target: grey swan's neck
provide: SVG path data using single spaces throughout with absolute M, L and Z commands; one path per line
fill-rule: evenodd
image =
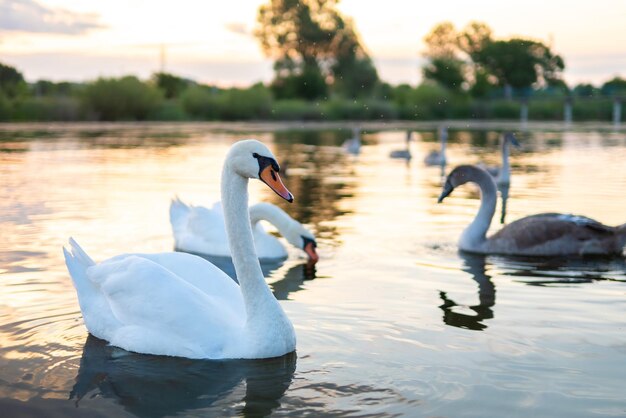
M 498 176 L 498 182 L 508 182 L 510 179 L 509 151 L 509 142 L 506 137 L 502 137 L 501 141 L 501 150 L 502 164 L 501 169 Z
M 488 230 L 495 212 L 497 200 L 497 188 L 491 176 L 483 170 L 474 167 L 469 173 L 468 181 L 476 183 L 480 187 L 481 203 L 478 212 L 474 219 L 463 232 L 459 241 L 459 248 L 466 251 L 480 252 L 487 241 L 486 234 Z

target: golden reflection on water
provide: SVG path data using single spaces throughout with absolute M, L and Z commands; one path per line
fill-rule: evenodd
M 0 130 L 0 346 L 0 397 L 24 400 L 39 398 L 67 399 L 69 391 L 85 379 L 76 373 L 90 352 L 112 354 L 101 344 L 87 341 L 74 291 L 63 262 L 61 248 L 72 235 L 97 261 L 124 252 L 166 252 L 174 247 L 168 220 L 169 199 L 177 195 L 189 203 L 209 205 L 219 199 L 219 177 L 224 155 L 234 140 L 253 136 L 269 144 L 283 167 L 285 184 L 297 198 L 293 204 L 285 203 L 257 181 L 250 184 L 251 201 L 267 200 L 275 203 L 316 232 L 321 259 L 314 271 L 307 270 L 298 251 L 291 248 L 287 263 L 267 267 L 268 282 L 294 322 L 299 337 L 298 378 L 291 383 L 289 399 L 311 399 L 310 411 L 319 413 L 330 407 L 346 413 L 362 395 L 356 381 L 371 379 L 377 384 L 363 385 L 383 404 L 400 411 L 425 397 L 435 404 L 457 389 L 459 399 L 466 399 L 473 389 L 469 382 L 452 389 L 439 365 L 446 363 L 462 382 L 473 351 L 485 356 L 501 356 L 508 352 L 523 357 L 552 343 L 565 352 L 580 333 L 603 348 L 624 344 L 616 333 L 623 325 L 625 262 L 613 260 L 591 263 L 569 260 L 545 261 L 459 256 L 455 241 L 477 211 L 479 195 L 474 187 L 464 186 L 439 206 L 436 202 L 442 179 L 441 167 L 424 167 L 423 157 L 438 146 L 434 128 L 416 132 L 411 161 L 389 159 L 389 152 L 404 146 L 404 130 L 363 131 L 360 155 L 346 155 L 340 144 L 351 135 L 352 129 L 232 132 L 203 130 L 201 126 L 134 126 L 85 130 L 74 127 L 43 132 Z M 626 135 L 623 131 L 518 131 L 522 148 L 511 152 L 512 176 L 505 221 L 540 212 L 570 212 L 583 214 L 610 225 L 626 222 Z M 499 164 L 498 130 L 450 130 L 447 171 L 461 163 Z M 123 368 L 134 363 L 109 360 L 93 367 L 111 367 L 111 380 L 140 377 Z M 355 378 L 349 370 L 360 369 L 362 361 L 379 366 Z M 569 330 L 563 342 L 545 342 L 547 334 Z M 233 388 L 251 371 L 235 368 Z M 498 388 L 501 369 L 485 380 Z M 530 378 L 535 384 L 552 371 L 546 364 L 544 372 Z M 552 317 L 557 329 L 542 328 L 545 316 Z M 562 296 L 563 286 L 589 285 Z M 394 368 L 396 361 L 413 376 L 414 381 Z M 594 393 L 611 401 L 612 394 L 598 389 Z M 492 232 L 500 228 L 499 214 L 492 223 Z M 99 384 L 100 394 L 107 390 L 110 381 Z M 612 384 L 616 378 L 607 370 L 605 377 Z M 407 392 L 395 383 L 406 379 Z M 503 367 L 526 367 L 504 362 Z

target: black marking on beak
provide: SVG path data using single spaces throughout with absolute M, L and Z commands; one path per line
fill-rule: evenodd
M 454 189 L 454 187 L 451 183 L 449 179 L 447 179 L 445 183 L 442 191 L 438 199 L 438 203 L 441 203 L 445 198 L 451 194 Z
M 312 244 L 314 248 L 317 248 L 316 240 L 303 236 L 300 237 L 303 239 L 303 245 L 302 249 L 303 249 L 310 243 Z
M 267 166 L 271 166 L 274 171 L 276 172 L 280 172 L 280 168 L 278 164 L 274 159 L 270 157 L 266 157 L 262 156 L 257 153 L 253 153 L 252 156 L 258 160 L 259 168 L 259 175 Z M 274 180 L 276 180 L 275 175 L 276 174 L 272 173 Z

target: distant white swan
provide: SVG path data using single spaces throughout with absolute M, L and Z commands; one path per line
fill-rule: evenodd
M 227 154 L 222 172 L 221 187 L 226 229 L 240 286 L 215 266 L 202 258 L 191 254 L 176 252 L 156 254 L 124 254 L 97 264 L 86 254 L 74 240 L 70 239 L 71 251 L 64 249 L 66 263 L 76 289 L 85 324 L 91 334 L 124 349 L 140 353 L 210 359 L 277 357 L 293 351 L 296 345 L 296 336 L 292 325 L 265 282 L 255 250 L 248 209 L 248 178 L 260 179 L 282 197 L 291 202 L 293 198 L 278 176 L 279 167 L 269 149 L 255 139 L 236 142 Z
M 348 153 L 353 155 L 357 155 L 360 153 L 361 145 L 361 135 L 359 127 L 353 127 L 353 136 L 343 142 L 342 146 L 344 150 Z
M 231 253 L 228 244 L 224 222 L 222 207 L 220 202 L 215 203 L 212 208 L 187 205 L 177 198 L 171 201 L 170 212 L 170 221 L 172 226 L 176 249 L 187 252 L 217 256 L 230 257 Z M 263 261 L 268 260 L 286 259 L 288 255 L 287 251 L 283 245 L 276 237 L 267 233 L 260 222 L 264 220 L 275 226 L 279 232 L 291 245 L 304 251 L 308 256 L 310 262 L 314 263 L 318 261 L 317 246 L 314 235 L 301 224 L 292 218 L 280 208 L 270 203 L 261 202 L 251 206 L 249 210 L 257 256 Z
M 501 166 L 487 166 L 479 165 L 479 167 L 484 168 L 496 181 L 497 185 L 503 185 L 510 184 L 510 175 L 509 152 L 509 144 L 519 148 L 520 145 L 515 136 L 512 132 L 506 132 L 500 136 L 501 152 L 501 157 L 502 159 Z
M 568 214 L 546 213 L 527 216 L 509 224 L 491 236 L 486 238 L 486 233 L 489 227 L 496 208 L 497 191 L 494 179 L 484 170 L 475 166 L 463 165 L 455 168 L 448 176 L 438 201 L 442 202 L 455 188 L 468 182 L 474 182 L 480 187 L 481 197 L 480 208 L 474 220 L 462 233 L 458 244 L 460 249 L 469 252 L 485 254 L 499 254 L 529 256 L 592 255 L 621 255 L 626 241 L 626 224 L 616 227 L 607 226 L 587 217 Z
M 430 166 L 437 165 L 444 165 L 447 163 L 446 156 L 446 147 L 448 136 L 448 129 L 444 126 L 440 126 L 438 130 L 438 134 L 440 142 L 440 150 L 438 151 L 433 150 L 425 157 L 424 162 L 425 164 Z
M 391 157 L 389 158 L 410 160 L 412 157 L 410 149 L 410 144 L 412 140 L 412 131 L 408 130 L 407 129 L 406 136 L 405 144 L 405 149 L 401 150 L 395 150 L 391 151 L 389 155 Z

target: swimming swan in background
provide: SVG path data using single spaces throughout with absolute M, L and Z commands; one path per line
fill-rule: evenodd
M 405 149 L 401 150 L 394 150 L 389 153 L 390 158 L 410 160 L 412 157 L 410 150 L 410 144 L 412 140 L 412 131 L 408 130 L 407 129 L 405 142 L 406 144 Z
M 500 166 L 485 166 L 479 165 L 479 167 L 484 168 L 496 181 L 496 185 L 505 185 L 510 184 L 510 175 L 509 152 L 509 143 L 516 147 L 521 146 L 512 132 L 505 132 L 500 137 L 502 165 Z
M 176 249 L 182 251 L 217 256 L 230 257 L 231 253 L 227 240 L 221 203 L 215 203 L 211 209 L 205 207 L 187 205 L 177 198 L 172 200 L 170 208 L 170 221 L 172 226 Z M 279 232 L 291 245 L 304 251 L 307 255 L 311 264 L 317 262 L 319 258 L 316 251 L 316 243 L 314 235 L 301 224 L 275 205 L 262 202 L 251 206 L 249 210 L 255 246 L 260 261 L 286 259 L 288 255 L 287 251 L 281 242 L 274 236 L 266 232 L 260 222 L 264 220 L 275 226 Z
M 457 187 L 469 182 L 474 182 L 480 187 L 481 197 L 481 205 L 476 217 L 462 233 L 458 245 L 461 250 L 481 254 L 498 254 L 528 256 L 593 255 L 621 255 L 626 241 L 626 224 L 616 227 L 607 226 L 587 217 L 568 214 L 546 213 L 528 216 L 513 222 L 491 236 L 486 238 L 486 233 L 489 227 L 496 208 L 497 190 L 493 178 L 484 170 L 475 166 L 463 165 L 457 167 L 448 175 L 438 202 L 440 203 Z
M 255 250 L 248 208 L 248 179 L 260 179 L 283 198 L 291 202 L 293 197 L 283 184 L 279 176 L 279 166 L 268 148 L 256 140 L 244 140 L 234 144 L 226 156 L 222 172 L 221 187 L 225 224 L 235 267 L 241 286 L 212 264 L 198 256 L 177 252 L 154 254 L 124 254 L 97 264 L 70 238 L 70 251 L 64 248 L 66 263 L 76 289 L 85 324 L 90 333 L 128 351 L 150 354 L 213 359 L 240 358 L 267 358 L 281 356 L 295 350 L 296 338 L 292 324 L 265 282 Z
M 353 127 L 353 137 L 345 140 L 342 145 L 343 149 L 348 153 L 353 155 L 357 155 L 360 153 L 361 143 L 361 135 L 359 127 Z
M 448 129 L 444 126 L 440 126 L 438 130 L 438 134 L 440 142 L 440 151 L 432 151 L 425 157 L 424 162 L 425 164 L 430 166 L 437 165 L 444 165 L 447 163 L 446 156 L 446 147 L 448 136 Z

